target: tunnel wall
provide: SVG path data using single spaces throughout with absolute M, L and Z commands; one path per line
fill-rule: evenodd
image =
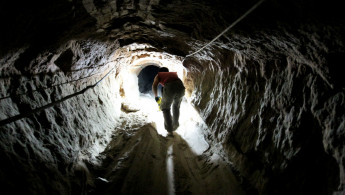
M 116 75 L 112 74 L 97 86 L 88 90 L 84 93 L 74 97 L 54 106 L 22 119 L 0 127 L 0 149 L 1 163 L 0 172 L 1 194 L 14 194 L 18 193 L 35 194 L 84 194 L 87 185 L 92 186 L 92 182 L 88 178 L 87 163 L 98 163 L 97 155 L 106 147 L 111 133 L 117 125 L 116 120 L 120 111 L 121 104 L 118 100 L 118 85 L 115 80 Z M 19 114 L 27 113 L 31 110 L 43 106 L 80 91 L 91 85 L 95 84 L 105 74 L 104 70 L 109 70 L 109 64 L 94 67 L 108 59 L 114 51 L 114 47 L 95 43 L 89 44 L 72 44 L 68 44 L 57 51 L 49 51 L 56 54 L 47 61 L 47 57 L 42 54 L 30 56 L 31 60 L 26 63 L 19 64 L 23 67 L 31 65 L 30 70 L 23 74 L 18 74 L 18 70 L 8 71 L 19 75 L 1 78 L 1 85 L 2 97 L 9 96 L 1 100 L 0 104 L 1 120 Z M 14 63 L 20 61 L 23 56 L 13 55 L 18 57 L 9 58 L 1 63 L 8 65 L 3 67 L 2 71 L 12 69 Z M 59 68 L 53 69 L 54 65 L 58 64 L 59 59 L 67 71 L 63 71 Z M 97 71 L 104 74 L 99 74 L 69 83 L 65 82 L 80 79 Z M 85 68 L 73 72 L 71 69 L 79 69 L 78 64 Z M 66 83 L 59 86 L 51 87 L 59 83 Z
M 255 42 L 243 36 L 229 40 L 228 49 L 223 45 L 217 49 L 215 47 L 207 51 L 212 58 L 204 59 L 201 54 L 185 60 L 184 64 L 189 71 L 188 78 L 194 82 L 193 102 L 212 131 L 205 133 L 212 144 L 222 143 L 234 168 L 242 179 L 242 183 L 250 194 L 306 194 L 310 193 L 319 194 L 330 194 L 344 189 L 345 180 L 344 175 L 344 144 L 339 140 L 344 140 L 344 125 L 345 119 L 344 105 L 345 95 L 343 89 L 336 80 L 327 80 L 333 66 L 326 64 L 322 59 L 324 50 L 328 50 L 334 46 L 331 41 L 323 45 L 318 44 L 312 45 L 314 40 L 310 40 L 309 45 L 292 41 L 314 39 L 306 31 L 303 36 L 295 39 L 290 34 L 287 40 L 283 34 L 279 35 L 279 42 L 272 34 L 267 38 L 263 33 L 254 38 Z M 238 50 L 231 49 L 232 44 L 241 42 L 249 43 L 246 47 Z M 267 47 L 260 47 L 260 40 L 264 39 Z M 312 58 L 313 64 L 307 62 Z M 323 70 L 327 65 L 330 69 Z M 235 48 L 242 48 L 238 44 Z
M 307 193 L 315 192 L 327 194 L 336 188 L 340 180 L 340 186 L 345 186 L 344 165 L 344 77 L 339 68 L 344 56 L 344 24 L 342 7 L 337 0 L 326 4 L 322 1 L 268 1 L 217 41 L 227 44 L 214 46 L 205 56 L 195 55 L 199 60 L 187 65 L 189 78 L 185 79 L 196 106 L 212 131 L 206 133 L 210 143 L 222 142 L 236 170 L 250 190 L 271 193 L 298 191 L 302 193 L 311 188 L 312 182 L 316 187 Z M 1 101 L 1 119 L 21 113 L 81 89 L 87 84 L 80 82 L 70 85 L 37 92 L 30 92 L 37 86 L 51 84 L 51 75 L 44 73 L 51 72 L 62 82 L 82 76 L 68 75 L 73 68 L 68 64 L 73 64 L 87 73 L 104 58 L 108 58 L 114 49 L 86 41 L 68 44 L 58 52 L 49 48 L 64 45 L 63 41 L 78 38 L 86 39 L 90 36 L 100 39 L 119 40 L 123 46 L 135 42 L 149 43 L 167 52 L 183 56 L 196 50 L 215 37 L 240 16 L 252 5 L 250 1 L 211 1 L 108 1 L 76 0 L 78 1 L 30 2 L 3 1 L 0 6 L 3 25 L 0 50 L 1 94 L 12 97 Z M 112 90 L 100 92 L 91 90 L 60 105 L 1 128 L 1 190 L 12 192 L 20 191 L 19 186 L 34 193 L 52 191 L 58 194 L 67 194 L 74 186 L 78 186 L 75 192 L 82 190 L 85 180 L 72 184 L 73 175 L 79 174 L 84 179 L 85 170 L 73 174 L 75 158 L 83 156 L 81 151 L 90 149 L 91 143 L 86 141 L 86 137 L 93 139 L 105 136 L 104 132 L 95 133 L 99 126 L 91 113 L 99 113 L 101 123 L 110 125 L 113 121 L 111 107 L 117 108 L 118 104 L 113 102 Z M 321 25 L 306 29 L 295 28 L 298 23 L 314 23 Z M 24 81 L 33 73 L 38 79 L 29 83 Z M 27 96 L 17 96 L 16 90 L 29 92 Z M 275 30 L 284 31 L 286 27 L 290 31 L 283 35 Z M 329 29 L 323 22 L 333 25 Z M 92 158 L 87 153 L 84 158 Z M 324 171 L 319 167 L 328 167 Z M 326 183 L 324 178 L 331 178 Z

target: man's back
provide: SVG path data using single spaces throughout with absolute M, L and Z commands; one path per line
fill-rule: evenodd
M 159 72 L 158 75 L 159 83 L 163 85 L 164 86 L 166 85 L 164 84 L 174 81 L 179 80 L 178 75 L 177 77 L 177 72 Z

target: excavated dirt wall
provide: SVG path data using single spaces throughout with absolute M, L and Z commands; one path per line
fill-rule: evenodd
M 118 96 L 118 85 L 114 82 L 115 73 L 108 77 L 97 86 L 52 107 L 7 124 L 2 124 L 0 128 L 1 176 L 1 193 L 8 194 L 26 192 L 30 194 L 43 193 L 63 194 L 80 193 L 85 189 L 87 170 L 82 160 L 85 159 L 90 162 L 97 163 L 98 159 L 96 157 L 106 146 L 110 138 L 110 133 L 116 126 L 116 119 L 120 111 L 121 102 L 116 100 Z M 58 101 L 73 94 L 80 92 L 99 81 L 105 73 L 99 74 L 109 69 L 109 64 L 101 63 L 106 61 L 112 51 L 112 47 L 108 50 L 103 46 L 94 42 L 90 44 L 74 41 L 73 43 L 61 48 L 61 50 L 38 54 L 38 57 L 30 56 L 33 60 L 29 61 L 31 76 L 27 76 L 19 74 L 1 78 L 1 88 L 2 94 L 0 114 L 2 120 L 19 115 L 28 114 L 34 110 Z M 16 73 L 13 64 L 22 61 L 23 56 L 14 54 L 7 58 L 2 59 L 2 71 L 12 72 Z M 65 73 L 54 65 L 62 64 L 69 71 Z M 92 67 L 100 63 L 102 66 Z
M 284 39 L 287 33 L 268 37 L 264 35 L 255 41 L 266 40 L 267 48 L 257 48 L 251 47 L 252 40 L 242 37 L 239 41 L 249 43 L 246 47 L 239 50 L 216 49 L 208 51 L 213 53 L 213 58 L 198 60 L 190 58 L 185 60 L 184 64 L 189 70 L 189 80 L 193 80 L 194 88 L 193 103 L 198 109 L 202 117 L 212 130 L 206 133 L 210 141 L 223 144 L 232 162 L 233 166 L 244 179 L 244 185 L 249 184 L 249 191 L 264 194 L 301 194 L 312 193 L 331 194 L 335 191 L 342 191 L 344 184 L 344 145 L 340 140 L 344 140 L 344 95 L 343 86 L 327 73 L 335 71 L 327 68 L 325 62 L 320 53 L 334 46 L 330 39 L 327 45 L 320 44 L 312 37 L 321 36 L 326 32 L 320 31 L 311 35 L 306 32 L 300 32 L 310 37 L 301 36 L 305 39 L 311 38 L 309 45 L 302 45 L 290 34 L 290 40 Z M 229 44 L 239 44 L 235 38 Z M 275 47 L 275 53 L 269 50 Z

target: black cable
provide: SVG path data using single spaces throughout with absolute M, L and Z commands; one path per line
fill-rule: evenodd
M 116 66 L 114 66 L 109 72 L 98 81 L 94 84 L 86 87 L 82 90 L 73 94 L 67 96 L 61 99 L 43 106 L 32 110 L 29 112 L 22 114 L 17 115 L 0 121 L 0 126 L 3 126 L 7 124 L 11 123 L 29 116 L 33 114 L 43 110 L 54 106 L 55 105 L 65 101 L 69 99 L 78 95 L 82 94 L 88 90 L 95 87 L 96 86 L 113 71 Z
M 210 45 L 215 41 L 229 30 L 239 22 L 243 19 L 249 14 L 253 11 L 261 4 L 266 0 L 261 0 L 254 5 L 246 12 L 240 17 L 229 26 L 223 31 L 212 40 L 208 43 L 203 46 L 203 47 L 196 51 L 190 54 L 186 55 L 186 57 L 184 58 L 186 58 L 195 54 L 201 51 Z
M 52 85 L 49 87 L 42 87 L 35 90 L 24 92 L 26 93 L 14 94 L 19 96 L 34 92 L 41 90 L 49 89 L 54 87 L 70 83 L 81 80 L 87 78 L 91 77 L 98 74 L 100 71 L 97 72 L 97 73 L 81 78 L 78 79 L 65 82 Z M 90 68 L 103 66 L 110 63 L 117 61 L 119 58 L 116 59 L 111 61 L 109 61 L 107 62 L 99 65 L 93 66 L 88 67 L 74 70 L 70 70 L 73 72 L 76 72 L 81 71 L 86 69 L 90 69 Z M 0 101 L 11 97 L 11 95 L 3 97 L 0 97 Z M 28 79 L 30 80 L 22 81 L 23 82 L 29 82 L 34 80 L 32 79 Z
M 49 87 L 44 87 L 38 88 L 34 90 L 28 91 L 24 93 L 20 93 L 14 95 L 19 96 L 25 95 L 29 93 L 32 93 L 37 91 L 49 89 L 55 87 L 62 85 L 68 84 L 74 82 L 88 78 L 98 74 L 100 73 L 94 73 L 96 74 L 92 74 L 88 76 L 84 77 L 74 80 L 72 80 L 65 82 L 53 85 L 52 85 Z M 2 98 L 1 96 L 0 101 L 11 97 L 11 95 L 3 97 Z

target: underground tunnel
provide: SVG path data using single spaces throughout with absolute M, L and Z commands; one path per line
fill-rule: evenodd
M 216 0 L 211 2 L 202 0 L 169 1 L 165 0 L 150 1 L 86 0 L 63 0 L 47 2 L 40 1 L 28 2 L 13 1 L 0 3 L 1 22 L 3 26 L 0 35 L 0 194 L 259 194 L 308 194 L 337 195 L 344 194 L 345 186 L 345 82 L 341 69 L 345 52 L 344 42 L 345 28 L 344 13 L 339 1 L 279 1 L 275 0 L 257 1 Z M 180 109 L 180 125 L 170 137 L 164 127 L 164 119 L 151 91 L 152 83 L 159 67 L 168 67 L 170 71 L 176 72 L 186 88 Z
M 158 66 L 153 65 L 149 65 L 142 69 L 138 76 L 138 80 L 139 90 L 141 93 L 148 93 L 152 92 L 152 86 L 154 79 L 158 72 L 159 68 Z M 161 86 L 160 84 L 159 86 Z M 161 97 L 161 94 L 160 95 Z

